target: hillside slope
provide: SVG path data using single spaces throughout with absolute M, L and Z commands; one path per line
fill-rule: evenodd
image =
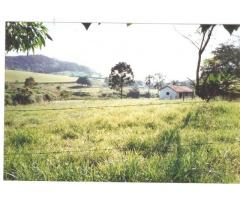
M 59 75 L 48 74 L 31 72 L 14 70 L 5 70 L 5 81 L 10 82 L 24 82 L 26 78 L 32 77 L 36 80 L 35 81 L 39 83 L 44 82 L 74 82 L 76 81 L 76 77 L 71 77 L 67 76 Z
M 30 55 L 28 56 L 5 56 L 5 65 L 6 69 L 28 71 L 42 73 L 57 73 L 66 71 L 77 72 L 81 72 L 82 74 L 89 75 L 96 73 L 96 72 L 88 67 L 71 62 L 61 61 L 56 59 L 41 55 Z

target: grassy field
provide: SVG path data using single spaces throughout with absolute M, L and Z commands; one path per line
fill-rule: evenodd
M 37 85 L 31 88 L 32 92 L 35 94 L 44 94 L 48 93 L 54 96 L 53 100 L 81 100 L 96 99 L 94 100 L 101 99 L 119 99 L 120 95 L 119 91 L 114 90 L 102 84 L 102 80 L 90 79 L 93 85 L 90 87 L 83 87 L 77 83 L 71 82 L 63 82 L 65 81 L 58 82 L 54 77 L 60 78 L 63 76 L 44 74 L 40 74 L 42 82 L 37 81 Z M 23 82 L 6 82 L 7 87 L 5 87 L 5 94 L 15 94 L 18 88 L 25 88 Z M 147 97 L 148 92 L 148 88 L 139 88 L 139 98 Z M 158 98 L 158 89 L 150 89 L 150 94 L 151 98 Z M 132 87 L 123 87 L 123 97 L 126 98 L 130 90 L 132 90 Z M 68 93 L 68 95 L 62 98 L 61 93 Z M 17 75 L 21 74 L 19 70 L 13 74 Z M 27 77 L 28 72 L 23 73 L 27 78 Z M 12 70 L 7 70 L 7 75 Z M 24 77 L 21 81 L 25 81 Z M 10 80 L 8 75 L 7 77 L 9 81 Z M 53 76 L 53 79 L 49 79 Z M 32 74 L 37 74 L 36 72 Z M 68 78 L 73 78 L 72 76 Z M 127 98 L 131 98 L 130 96 Z
M 44 82 L 72 82 L 76 81 L 77 78 L 76 77 L 72 77 L 60 75 L 56 75 L 39 73 L 22 71 L 12 70 L 5 70 L 5 81 L 10 82 L 24 82 L 26 78 L 32 77 L 36 80 L 35 81 L 39 83 Z
M 63 181 L 98 181 L 165 182 L 240 183 L 240 102 L 226 102 L 222 101 L 206 103 L 199 101 L 165 101 L 146 99 L 124 99 L 122 100 L 91 100 L 61 101 L 23 106 L 6 106 L 5 115 L 4 164 L 4 180 L 40 180 Z

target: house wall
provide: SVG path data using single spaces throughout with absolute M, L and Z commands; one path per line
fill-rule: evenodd
M 162 89 L 159 91 L 159 98 L 162 99 L 175 99 L 179 97 L 177 96 L 179 96 L 177 92 L 176 92 L 172 89 L 170 87 L 166 87 Z M 170 95 L 167 95 L 167 91 L 169 94 Z

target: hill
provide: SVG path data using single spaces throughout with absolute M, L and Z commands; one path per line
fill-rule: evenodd
M 71 72 L 81 73 L 83 75 L 91 75 L 96 74 L 96 72 L 90 68 L 86 66 L 81 65 L 71 62 L 61 61 L 56 59 L 41 55 L 31 55 L 27 56 L 5 56 L 5 65 L 6 69 L 15 70 L 28 71 L 42 73 L 58 73 L 62 72 L 65 76 L 64 72 L 67 71 L 68 73 Z
M 41 73 L 30 72 L 13 70 L 6 70 L 5 73 L 5 80 L 8 82 L 16 82 L 16 81 L 20 82 L 24 82 L 26 78 L 32 77 L 34 78 L 36 82 L 72 82 L 76 81 L 76 77 L 72 77 L 60 75 L 47 74 Z

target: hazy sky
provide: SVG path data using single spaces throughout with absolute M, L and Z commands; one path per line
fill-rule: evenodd
M 166 75 L 167 80 L 186 80 L 188 77 L 194 79 L 197 59 L 197 48 L 186 39 L 181 36 L 178 32 L 188 36 L 197 42 L 200 38 L 196 31 L 199 25 L 189 25 L 137 24 L 133 24 L 128 27 L 124 24 L 103 24 L 99 25 L 96 23 L 91 25 L 87 32 L 81 23 L 49 23 L 45 24 L 48 28 L 53 41 L 47 41 L 46 46 L 41 50 L 37 50 L 34 54 L 41 54 L 61 60 L 74 62 L 91 67 L 105 76 L 108 76 L 112 67 L 119 62 L 127 62 L 132 68 L 136 79 L 144 79 L 148 74 L 161 73 Z M 217 27 L 213 32 L 213 36 L 204 54 L 204 57 L 209 57 L 212 50 L 220 43 L 230 41 L 232 37 L 221 27 Z M 239 31 L 233 34 L 240 35 Z

